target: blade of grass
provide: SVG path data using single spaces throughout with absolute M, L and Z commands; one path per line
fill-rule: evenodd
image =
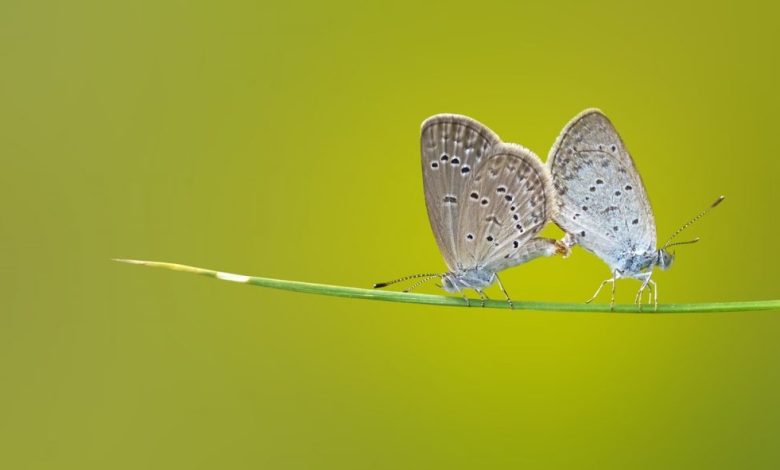
M 186 265 L 162 262 L 125 259 L 114 259 L 119 262 L 159 268 L 196 274 L 228 281 L 297 292 L 330 296 L 398 302 L 459 307 L 467 307 L 464 301 L 461 297 L 408 293 L 349 287 L 240 275 L 200 268 Z M 657 311 L 653 311 L 652 307 L 645 307 L 642 312 L 634 305 L 615 305 L 614 312 L 659 314 L 664 313 L 702 313 L 771 310 L 780 310 L 780 300 L 668 304 L 659 305 Z M 520 310 L 575 312 L 610 312 L 609 304 L 564 303 L 529 301 L 514 301 L 514 309 Z M 485 303 L 486 308 L 508 309 L 509 305 L 504 300 L 490 300 Z M 479 308 L 480 304 L 478 300 L 473 300 L 470 306 Z

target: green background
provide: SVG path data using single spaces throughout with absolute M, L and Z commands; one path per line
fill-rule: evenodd
M 358 286 L 410 273 L 444 269 L 424 212 L 419 161 L 419 123 L 432 113 L 455 112 L 474 116 L 509 141 L 520 142 L 544 158 L 562 126 L 583 107 L 599 106 L 612 118 L 635 157 L 654 206 L 660 240 L 722 193 L 726 202 L 685 234 L 703 237 L 697 246 L 680 247 L 674 268 L 656 274 L 662 302 L 778 299 L 777 202 L 780 14 L 769 2 L 502 2 L 286 3 L 154 1 L 129 2 L 5 0 L 0 6 L 0 466 L 7 469 L 120 468 L 776 468 L 780 463 L 780 317 L 777 312 L 694 315 L 569 314 L 425 307 L 293 294 L 111 263 L 112 256 L 156 259 L 271 277 Z M 579 249 L 568 259 L 541 259 L 506 272 L 503 280 L 516 300 L 582 301 L 609 275 L 605 264 Z M 638 283 L 625 280 L 618 285 L 619 301 L 631 301 Z

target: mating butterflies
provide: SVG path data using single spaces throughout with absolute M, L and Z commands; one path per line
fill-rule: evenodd
M 421 152 L 425 199 L 430 223 L 437 243 L 450 271 L 442 274 L 419 274 L 384 283 L 374 284 L 376 288 L 414 278 L 423 278 L 406 292 L 431 279 L 440 278 L 444 289 L 449 292 L 458 292 L 468 288 L 474 289 L 480 296 L 484 306 L 484 289 L 497 282 L 511 305 L 511 301 L 498 276 L 498 272 L 542 256 L 550 256 L 567 250 L 562 244 L 536 236 L 551 218 L 555 206 L 552 182 L 546 169 L 537 156 L 520 145 L 501 142 L 498 136 L 484 125 L 468 117 L 451 114 L 438 114 L 424 121 L 421 130 Z
M 671 246 L 696 242 L 698 239 L 686 242 L 670 243 L 673 238 L 723 200 L 722 196 L 708 208 L 678 230 L 660 249 L 656 249 L 656 228 L 652 209 L 642 180 L 626 147 L 609 119 L 598 109 L 588 109 L 579 114 L 566 125 L 551 150 L 547 163 L 556 193 L 556 210 L 552 218 L 567 234 L 563 241 L 569 247 L 578 244 L 599 257 L 609 266 L 612 277 L 604 281 L 589 301 L 593 301 L 607 282 L 612 284 L 611 305 L 614 305 L 615 280 L 621 278 L 635 278 L 643 282 L 634 300 L 641 307 L 641 295 L 648 286 L 656 308 L 658 300 L 656 284 L 651 278 L 653 268 L 667 269 L 673 263 L 674 255 L 666 250 Z
M 630 154 L 609 119 L 598 109 L 588 109 L 578 115 L 566 125 L 551 150 L 546 166 L 530 151 L 516 144 L 503 143 L 490 129 L 468 117 L 450 114 L 435 115 L 422 123 L 421 150 L 425 199 L 432 231 L 450 271 L 442 274 L 419 274 L 373 285 L 377 288 L 420 277 L 406 292 L 431 279 L 440 278 L 446 291 L 451 292 L 472 288 L 485 300 L 484 289 L 496 282 L 512 305 L 497 273 L 541 256 L 568 255 L 571 246 L 579 245 L 598 256 L 609 266 L 612 277 L 604 281 L 588 302 L 594 300 L 606 284 L 612 283 L 611 307 L 615 298 L 615 281 L 620 278 L 635 278 L 642 282 L 634 301 L 641 307 L 642 292 L 649 286 L 649 298 L 658 306 L 657 284 L 651 279 L 653 268 L 668 269 L 675 258 L 667 249 L 673 246 L 698 242 L 698 238 L 691 241 L 671 243 L 676 236 L 723 200 L 722 196 L 707 209 L 677 230 L 660 249 L 656 249 L 656 228 L 652 209 L 643 183 Z M 550 219 L 567 233 L 561 243 L 536 236 Z

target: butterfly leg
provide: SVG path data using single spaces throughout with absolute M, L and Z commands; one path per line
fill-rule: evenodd
M 657 311 L 658 305 L 658 299 L 657 284 L 655 281 L 649 280 L 649 286 L 650 284 L 653 299 L 654 311 Z
M 638 290 L 634 300 L 634 303 L 638 308 L 640 312 L 642 311 L 642 307 L 641 296 L 644 290 L 644 283 Z
M 643 282 L 636 295 L 634 303 L 638 306 L 639 310 L 642 311 L 642 295 L 644 291 L 647 287 L 651 281 L 651 277 L 652 273 L 649 272 L 642 275 L 644 276 L 639 279 Z
M 463 299 L 465 300 L 467 308 L 468 307 L 470 307 L 470 301 L 468 297 L 466 295 L 464 291 L 463 293 Z
M 616 284 L 615 280 L 617 279 L 618 275 L 618 271 L 614 271 L 616 272 L 613 272 L 613 281 L 611 287 L 610 312 L 614 310 L 615 298 Z
M 614 272 L 612 278 L 604 280 L 600 285 L 597 290 L 590 299 L 585 302 L 590 304 L 599 294 L 603 288 L 606 284 L 610 283 L 612 284 L 611 295 L 610 309 L 612 310 L 614 308 L 615 290 L 615 281 L 617 277 L 617 272 Z
M 490 299 L 488 297 L 482 290 L 476 289 L 474 290 L 480 295 L 481 301 L 481 307 L 485 308 L 485 301 Z
M 657 289 L 655 281 L 647 281 L 647 305 L 653 304 L 653 311 L 658 310 L 658 299 L 656 299 L 657 293 Z
M 514 309 L 514 307 L 512 301 L 504 287 L 500 279 L 496 273 L 495 277 L 500 288 L 506 297 L 506 299 L 510 307 L 510 309 Z

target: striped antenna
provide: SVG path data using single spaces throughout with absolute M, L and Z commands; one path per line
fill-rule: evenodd
M 420 278 L 425 277 L 429 278 L 438 277 L 442 276 L 439 274 L 433 274 L 427 273 L 425 274 L 416 274 L 407 276 L 397 279 L 391 281 L 376 283 L 373 286 L 373 288 L 382 288 L 396 283 L 401 282 L 412 279 Z M 426 283 L 427 280 L 421 281 Z M 420 284 L 416 284 L 414 287 Z
M 405 289 L 402 291 L 407 293 L 412 291 L 414 289 L 426 283 L 435 278 L 440 277 L 438 274 L 430 277 L 424 278 Z
M 677 245 L 694 243 L 699 241 L 698 238 L 694 240 L 686 242 L 671 244 L 671 241 L 683 231 L 691 225 L 699 220 L 711 210 L 718 205 L 724 200 L 725 196 L 720 196 L 711 206 L 701 212 L 693 218 L 678 229 L 667 241 L 662 247 L 661 250 L 663 250 L 671 246 Z

